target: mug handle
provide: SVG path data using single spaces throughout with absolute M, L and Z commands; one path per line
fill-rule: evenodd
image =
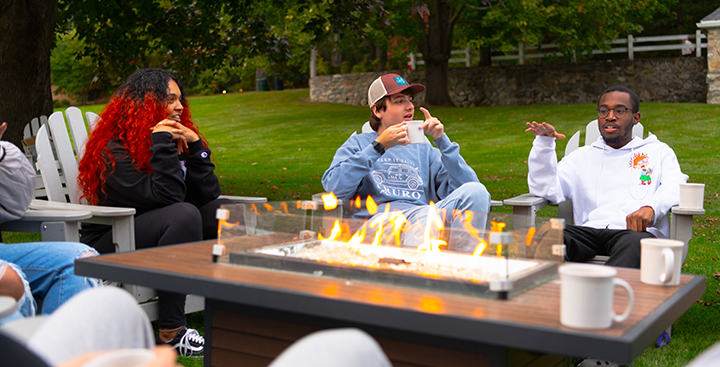
M 622 286 L 628 292 L 629 300 L 628 305 L 625 311 L 620 315 L 616 315 L 613 310 L 612 314 L 614 321 L 619 322 L 625 321 L 629 316 L 633 307 L 634 303 L 634 294 L 630 286 L 627 282 L 623 280 L 618 278 L 614 278 L 612 282 L 616 285 Z
M 665 268 L 664 272 L 660 276 L 660 283 L 670 283 L 673 277 L 674 269 L 674 263 L 675 261 L 674 256 L 674 252 L 669 248 L 664 248 L 662 252 L 663 257 L 665 261 Z

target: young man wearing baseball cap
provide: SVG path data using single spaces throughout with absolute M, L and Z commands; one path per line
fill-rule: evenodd
M 485 228 L 486 215 L 490 209 L 490 195 L 473 170 L 459 154 L 459 145 L 450 141 L 444 130 L 444 125 L 424 108 L 420 108 L 426 119 L 420 126 L 424 133 L 433 137 L 436 148 L 428 142 L 411 144 L 408 137 L 406 122 L 413 119 L 415 107 L 412 102 L 414 95 L 425 90 L 424 85 L 410 84 L 397 74 L 386 74 L 373 81 L 368 90 L 368 101 L 371 111 L 370 126 L 375 131 L 351 136 L 337 151 L 330 167 L 325 173 L 322 180 L 325 190 L 334 193 L 338 199 L 349 200 L 358 197 L 365 201 L 369 194 L 378 205 L 377 213 L 369 213 L 365 207 L 355 212 L 353 217 L 365 219 L 383 214 L 388 204 L 391 211 L 400 210 L 410 224 L 419 223 L 425 224 L 430 202 L 434 202 L 436 207 L 447 211 L 445 226 L 455 224 L 460 227 L 459 217 L 452 214 L 458 210 L 464 213 L 468 210 L 473 212 L 473 227 Z M 402 241 L 411 247 L 419 244 Z

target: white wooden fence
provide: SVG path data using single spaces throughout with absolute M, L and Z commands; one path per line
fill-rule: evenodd
M 608 50 L 593 50 L 591 54 L 602 54 L 627 53 L 628 59 L 633 60 L 636 52 L 663 51 L 678 50 L 695 48 L 695 57 L 702 57 L 702 48 L 707 48 L 707 43 L 701 42 L 707 37 L 698 29 L 695 35 L 685 35 L 687 34 L 660 36 L 638 37 L 629 34 L 627 38 L 605 41 L 613 47 Z M 565 55 L 557 51 L 543 52 L 542 49 L 551 50 L 558 48 L 556 44 L 543 44 L 539 47 L 527 48 L 523 43 L 519 43 L 517 47 L 513 47 L 513 54 L 505 55 L 491 56 L 491 60 L 517 60 L 520 65 L 524 64 L 524 60 L 529 59 L 553 56 L 561 56 Z M 473 50 L 469 46 L 462 50 L 452 50 L 451 55 L 462 55 L 462 57 L 450 58 L 449 63 L 465 63 L 466 67 L 470 67 L 473 61 L 480 61 L 479 51 Z M 408 67 L 414 71 L 418 65 L 424 65 L 421 54 L 409 53 Z M 687 39 L 696 41 L 692 44 L 686 44 L 678 42 Z

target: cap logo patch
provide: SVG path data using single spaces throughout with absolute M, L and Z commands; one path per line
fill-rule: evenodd
M 399 76 L 393 78 L 395 82 L 399 85 L 408 85 L 408 84 L 405 80 L 405 79 Z
M 206 158 L 208 157 L 208 153 L 206 152 L 202 152 L 201 155 L 202 158 Z

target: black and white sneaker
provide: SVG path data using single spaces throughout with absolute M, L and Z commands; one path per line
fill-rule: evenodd
M 176 349 L 180 356 L 190 357 L 188 356 L 203 354 L 204 350 L 205 340 L 195 329 L 187 328 L 183 328 L 176 334 L 174 338 L 166 343 Z

